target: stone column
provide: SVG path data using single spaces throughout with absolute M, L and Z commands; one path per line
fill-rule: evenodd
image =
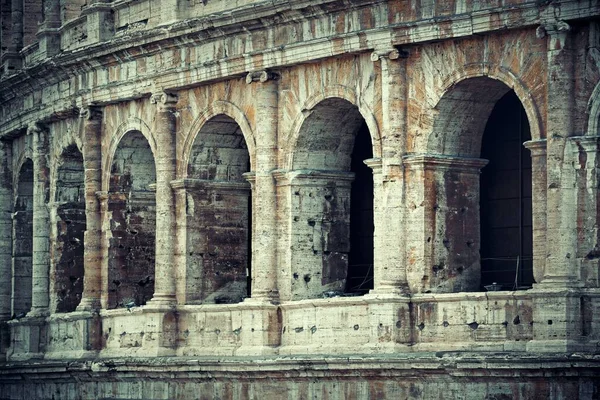
M 175 198 L 171 183 L 176 177 L 176 140 L 177 124 L 175 112 L 175 107 L 178 99 L 175 94 L 160 91 L 152 96 L 151 103 L 158 105 L 154 123 L 154 131 L 156 139 L 156 234 L 155 269 L 155 282 L 154 295 L 150 303 L 157 305 L 171 305 L 175 303 L 176 299 L 175 270 L 174 260 L 176 225 L 175 212 Z
M 22 61 L 19 53 L 23 47 L 23 38 L 24 34 L 23 27 L 23 0 L 11 0 L 11 8 L 10 12 L 11 18 L 11 30 L 10 41 L 7 46 L 7 51 L 3 54 L 2 59 L 4 71 L 6 73 L 13 73 L 22 66 Z
M 87 43 L 90 44 L 106 41 L 114 36 L 114 15 L 111 4 L 112 0 L 88 0 L 88 4 L 82 9 L 81 16 L 86 16 L 87 34 L 88 32 Z
M 50 226 L 48 209 L 47 205 L 49 200 L 49 169 L 47 162 L 49 147 L 49 133 L 47 127 L 35 124 L 28 129 L 28 133 L 33 135 L 33 163 L 34 171 L 33 194 L 33 243 L 32 266 L 32 307 L 29 316 L 39 316 L 48 314 L 49 300 L 49 232 Z
M 374 221 L 375 225 L 374 242 L 374 288 L 370 294 L 374 295 L 407 293 L 408 289 L 406 274 L 404 218 L 404 173 L 401 156 L 405 153 L 407 92 L 406 73 L 406 62 L 407 54 L 394 48 L 373 51 L 370 59 L 374 62 L 379 61 L 381 66 L 381 103 L 382 113 L 381 138 L 383 153 L 383 160 L 374 159 L 366 164 L 374 170 Z
M 426 292 L 443 293 L 466 291 L 478 291 L 480 286 L 480 231 L 479 188 L 480 170 L 487 164 L 487 160 L 455 157 L 415 155 L 405 157 L 406 177 L 407 181 L 406 194 L 406 221 L 407 271 L 408 283 L 413 294 Z
M 9 319 L 11 315 L 11 283 L 12 243 L 12 220 L 11 216 L 13 207 L 12 160 L 11 142 L 0 141 L 0 276 L 4 277 L 0 281 L 0 322 Z
M 100 301 L 102 289 L 102 217 L 100 203 L 97 194 L 101 189 L 102 179 L 102 160 L 101 149 L 102 119 L 103 115 L 100 107 L 90 106 L 82 110 L 81 115 L 83 122 L 83 135 L 84 185 L 86 209 L 86 230 L 84 234 L 84 281 L 82 298 L 78 307 L 78 311 L 90 311 L 100 308 Z
M 60 34 L 59 29 L 61 25 L 60 10 L 60 0 L 43 0 L 43 4 L 44 20 L 39 27 L 37 35 L 39 42 L 39 49 L 46 57 L 50 57 L 56 54 L 60 51 Z
M 109 259 L 108 254 L 109 248 L 110 222 L 108 216 L 108 198 L 109 200 L 108 192 L 104 191 L 99 191 L 95 193 L 99 205 L 100 211 L 101 232 L 100 233 L 100 292 L 100 305 L 102 309 L 108 309 L 108 263 Z M 87 206 L 87 199 L 86 201 L 86 208 Z M 85 286 L 84 288 L 84 294 L 85 292 Z
M 574 136 L 573 128 L 575 105 L 574 64 L 575 60 L 574 39 L 568 23 L 556 19 L 560 14 L 560 9 L 550 6 L 545 17 L 549 17 L 537 31 L 538 37 L 547 40 L 547 135 L 547 198 L 546 257 L 543 276 L 541 282 L 534 285 L 534 289 L 530 292 L 533 298 L 533 340 L 527 343 L 527 350 L 534 352 L 559 352 L 584 350 L 585 341 L 582 335 L 582 306 L 580 268 L 577 258 L 578 241 L 577 196 L 577 176 L 574 163 L 567 147 L 570 136 Z
M 600 228 L 597 223 L 600 219 L 600 203 L 598 193 L 598 167 L 600 144 L 600 136 L 578 136 L 570 138 L 569 143 L 570 154 L 575 168 L 577 200 L 576 209 L 577 214 L 576 219 L 578 223 L 577 230 L 577 250 L 576 259 L 582 286 L 597 288 L 600 281 L 600 248 L 599 244 L 600 234 Z M 600 302 L 600 298 L 589 298 Z
M 186 289 L 188 277 L 187 270 L 188 259 L 187 256 L 187 226 L 188 214 L 187 191 L 184 179 L 171 181 L 171 186 L 175 194 L 175 198 L 176 206 L 175 210 L 176 214 L 176 230 L 174 250 L 174 257 L 176 284 L 177 302 L 180 304 L 190 304 L 189 297 Z
M 547 218 L 546 209 L 546 139 L 527 141 L 523 145 L 531 151 L 532 169 L 532 223 L 533 245 L 533 271 L 535 282 L 541 282 L 544 275 L 544 268 L 546 257 L 546 220 Z
M 547 211 L 547 256 L 542 284 L 564 287 L 579 286 L 577 270 L 575 260 L 577 238 L 576 234 L 577 226 L 573 185 L 574 174 L 564 157 L 567 138 L 572 135 L 574 104 L 574 78 L 573 73 L 574 53 L 570 28 L 564 21 L 554 21 L 543 28 L 547 35 L 548 90 L 547 133 Z
M 255 135 L 256 141 L 255 174 L 252 206 L 253 210 L 252 245 L 252 258 L 251 262 L 252 276 L 251 298 L 255 300 L 275 303 L 279 301 L 279 293 L 277 277 L 277 208 L 276 187 L 273 172 L 277 167 L 277 135 L 278 113 L 278 94 L 277 75 L 266 71 L 250 72 L 246 78 L 246 83 L 256 85 L 256 124 Z

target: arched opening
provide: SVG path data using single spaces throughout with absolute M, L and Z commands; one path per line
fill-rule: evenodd
M 84 172 L 83 157 L 76 145 L 71 145 L 63 151 L 57 173 L 56 192 L 57 234 L 54 252 L 56 269 L 55 275 L 56 312 L 74 312 L 80 301 L 83 289 L 83 283 L 84 267 L 83 263 L 84 251 L 84 233 L 86 229 L 85 203 L 84 192 Z
M 140 131 L 128 131 L 120 141 L 112 161 L 108 198 L 108 216 L 110 224 L 108 259 L 108 308 L 139 306 L 144 304 L 152 298 L 154 291 L 156 210 L 154 185 L 156 181 L 156 175 L 154 158 L 150 145 Z
M 13 251 L 12 274 L 12 316 L 21 317 L 31 310 L 32 292 L 32 263 L 33 241 L 33 160 L 27 159 L 22 165 L 19 172 L 14 207 L 13 230 Z
M 373 288 L 374 235 L 373 206 L 373 172 L 363 161 L 373 157 L 371 139 L 367 125 L 364 121 L 356 136 L 351 159 L 351 171 L 356 175 L 351 187 L 350 206 L 350 246 L 347 283 L 346 284 L 346 292 L 364 294 Z
M 482 285 L 486 286 L 495 283 L 505 289 L 514 289 L 531 287 L 533 280 L 531 156 L 529 151 L 523 146 L 524 142 L 531 139 L 528 121 L 524 109 L 514 91 L 510 91 L 497 102 L 488 120 L 483 137 L 481 157 L 489 160 L 489 164 L 481 172 L 481 263 Z
M 187 259 L 185 271 L 186 283 L 186 303 L 234 303 L 242 301 L 249 293 L 251 226 L 251 196 L 250 185 L 242 175 L 250 170 L 250 159 L 246 143 L 239 125 L 231 117 L 221 114 L 212 118 L 204 124 L 194 141 L 191 149 L 185 186 L 187 198 Z
M 371 136 L 364 119 L 356 106 L 341 98 L 329 98 L 316 105 L 302 125 L 293 157 L 294 178 L 291 182 L 292 268 L 291 276 L 292 298 L 297 299 L 348 294 L 362 294 L 373 288 L 373 179 L 371 170 L 362 162 L 372 157 Z
M 434 123 L 426 169 L 431 176 L 424 181 L 425 193 L 435 194 L 432 204 L 426 206 L 433 209 L 431 217 L 424 220 L 433 222 L 425 234 L 430 250 L 425 259 L 427 283 L 420 289 L 425 291 L 450 292 L 507 289 L 532 285 L 531 158 L 523 143 L 531 138 L 526 114 L 518 97 L 504 82 L 486 77 L 476 77 L 458 82 L 444 94 L 436 107 L 439 113 Z

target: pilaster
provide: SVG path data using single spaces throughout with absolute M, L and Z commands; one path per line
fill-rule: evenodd
M 106 41 L 114 36 L 114 16 L 111 4 L 112 0 L 88 0 L 88 5 L 82 9 L 81 15 L 86 17 L 87 33 L 88 35 L 87 40 L 88 44 L 92 44 Z
M 371 61 L 380 63 L 382 123 L 381 138 L 383 159 L 366 160 L 365 164 L 373 169 L 374 179 L 374 289 L 369 293 L 373 295 L 390 294 L 405 294 L 408 290 L 406 271 L 404 227 L 404 171 L 401 158 L 405 151 L 407 92 L 406 74 L 407 52 L 394 48 L 375 49 L 371 56 Z
M 176 106 L 178 99 L 175 93 L 159 92 L 152 95 L 150 100 L 152 104 L 156 104 L 157 108 L 154 124 L 154 131 L 157 139 L 156 170 L 156 240 L 155 263 L 155 282 L 154 295 L 151 301 L 151 305 L 173 305 L 176 300 L 175 269 L 174 258 L 176 226 L 175 211 L 175 197 L 170 183 L 175 179 L 176 169 L 176 137 L 177 129 Z
M 541 282 L 544 275 L 544 269 L 546 258 L 546 222 L 547 218 L 546 195 L 546 186 L 547 179 L 546 172 L 546 139 L 530 141 L 523 143 L 525 147 L 530 150 L 532 163 L 532 223 L 533 245 L 533 272 L 535 282 Z
M 32 267 L 32 304 L 30 316 L 39 316 L 48 314 L 49 300 L 49 213 L 47 205 L 49 200 L 49 169 L 48 165 L 49 137 L 48 128 L 39 124 L 35 124 L 29 127 L 27 132 L 33 136 L 33 165 L 34 171 L 33 194 L 33 244 Z
M 256 85 L 256 155 L 255 159 L 252 210 L 253 215 L 252 240 L 252 262 L 251 301 L 274 303 L 279 301 L 277 250 L 278 237 L 277 232 L 277 201 L 275 181 L 272 174 L 277 167 L 278 85 L 277 81 L 279 77 L 276 73 L 264 70 L 247 73 L 246 84 Z
M 83 122 L 83 151 L 85 182 L 86 228 L 84 235 L 84 284 L 82 298 L 78 307 L 78 311 L 90 311 L 100 308 L 100 303 L 102 287 L 102 260 L 103 256 L 102 249 L 102 215 L 100 203 L 97 194 L 101 189 L 102 173 L 101 143 L 103 111 L 101 107 L 89 106 L 83 109 L 80 116 Z
M 52 57 L 60 51 L 60 46 L 61 42 L 59 29 L 61 25 L 60 16 L 60 0 L 44 0 L 43 3 L 44 20 L 39 27 L 36 35 L 39 41 L 39 48 L 41 53 L 45 55 L 45 57 Z

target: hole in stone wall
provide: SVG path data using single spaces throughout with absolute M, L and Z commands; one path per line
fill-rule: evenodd
M 72 145 L 63 150 L 57 173 L 56 190 L 57 216 L 57 236 L 54 251 L 55 275 L 56 312 L 71 312 L 75 310 L 80 301 L 83 290 L 83 282 L 84 268 L 83 264 L 84 252 L 84 233 L 86 229 L 84 186 L 84 172 L 83 157 L 76 145 Z
M 31 310 L 32 286 L 32 263 L 33 241 L 33 162 L 28 158 L 22 165 L 19 172 L 14 207 L 13 230 L 12 284 L 12 316 L 22 316 Z
M 110 219 L 111 237 L 109 241 L 108 264 L 108 308 L 129 307 L 133 304 L 139 306 L 144 304 L 153 297 L 154 289 L 156 212 L 155 203 L 155 195 L 150 186 L 156 182 L 156 178 L 154 158 L 149 144 L 140 131 L 129 131 L 122 139 L 115 153 L 111 171 L 108 205 L 108 212 Z M 138 231 L 136 235 L 129 234 L 132 231 Z
M 522 144 L 530 138 L 529 126 L 525 112 L 516 94 L 511 90 L 496 103 L 488 121 L 483 138 L 481 157 L 489 160 L 489 164 L 483 169 L 481 176 L 481 251 L 481 260 L 482 286 L 489 285 L 495 282 L 506 290 L 531 287 L 533 280 L 532 241 L 531 165 L 530 152 Z

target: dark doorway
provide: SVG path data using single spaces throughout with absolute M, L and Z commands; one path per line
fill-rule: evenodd
M 483 170 L 481 176 L 481 197 L 480 201 L 481 211 L 481 259 L 482 287 L 496 283 L 506 290 L 511 290 L 530 287 L 533 282 L 532 238 L 531 173 L 531 157 L 529 151 L 523 146 L 524 142 L 530 140 L 530 131 L 527 117 L 520 101 L 512 89 L 498 101 L 493 110 L 487 123 L 483 138 L 481 157 L 490 161 Z
M 57 173 L 56 191 L 57 215 L 57 236 L 54 249 L 55 265 L 55 284 L 56 312 L 74 312 L 80 301 L 83 291 L 84 263 L 84 233 L 86 229 L 86 223 L 84 189 L 84 171 L 83 156 L 74 144 L 64 149 Z
M 33 167 L 33 162 L 28 158 L 21 167 L 19 173 L 14 206 L 13 233 L 12 298 L 12 316 L 21 316 L 30 311 L 32 299 L 32 263 L 33 241 L 33 182 L 34 178 Z
M 373 269 L 374 249 L 373 237 L 374 233 L 373 210 L 373 177 L 372 170 L 363 161 L 373 157 L 370 133 L 364 121 L 356 136 L 351 161 L 351 171 L 355 173 L 355 178 L 351 190 L 350 225 L 350 245 L 348 274 L 346 292 L 364 294 L 373 288 Z

